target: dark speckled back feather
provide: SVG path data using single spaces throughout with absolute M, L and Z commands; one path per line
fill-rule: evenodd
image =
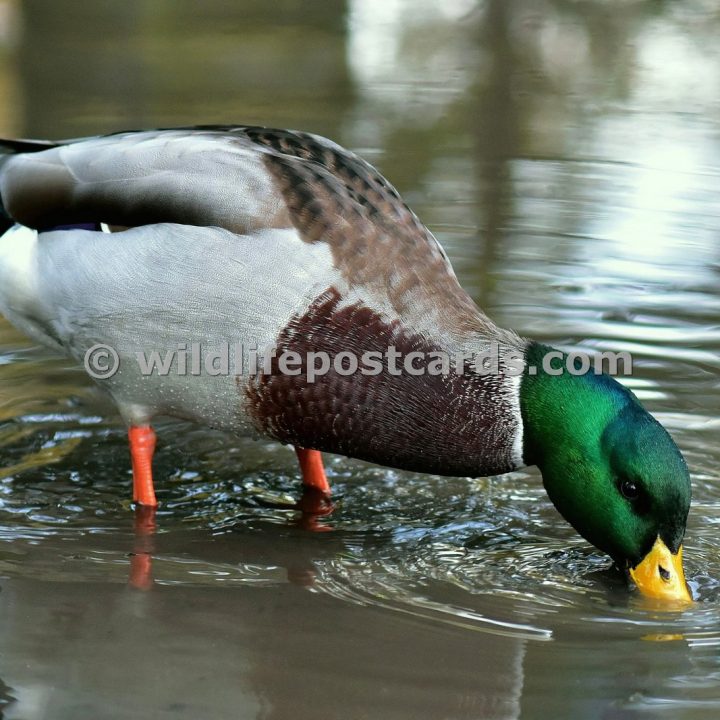
M 409 311 L 420 287 L 430 288 L 436 302 L 445 308 L 447 322 L 460 332 L 485 332 L 494 327 L 479 311 L 457 281 L 445 253 L 432 234 L 403 201 L 396 189 L 371 165 L 354 154 L 322 138 L 305 133 L 261 128 L 245 128 L 244 135 L 275 152 L 265 156 L 265 162 L 277 180 L 294 224 L 308 242 L 327 242 L 332 249 L 336 265 L 350 284 L 372 286 L 378 293 L 387 293 L 390 303 L 400 315 Z

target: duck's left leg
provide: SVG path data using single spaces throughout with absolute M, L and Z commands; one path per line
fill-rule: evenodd
M 152 462 L 156 444 L 156 435 L 151 426 L 146 425 L 140 426 L 131 426 L 128 433 L 132 460 L 133 480 L 133 500 L 139 504 L 150 507 L 156 507 L 157 503 L 152 476 Z
M 330 498 L 331 494 L 331 489 L 326 476 L 320 451 L 295 447 L 301 469 L 303 482 L 303 494 L 301 499 L 297 502 L 296 507 L 302 514 L 298 522 L 299 526 L 307 530 L 316 531 L 328 531 L 332 527 L 318 522 L 318 518 L 326 516 L 332 513 L 335 507 Z
M 331 489 L 327 480 L 320 451 L 295 447 L 301 469 L 303 481 L 303 485 L 307 488 L 312 488 L 320 492 L 329 497 L 331 493 Z

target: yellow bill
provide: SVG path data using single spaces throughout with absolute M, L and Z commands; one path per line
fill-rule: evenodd
M 651 550 L 637 566 L 629 571 L 631 577 L 641 592 L 645 595 L 652 598 L 690 603 L 693 601 L 686 583 L 682 563 L 682 545 L 678 550 L 677 554 L 673 555 L 659 536 Z

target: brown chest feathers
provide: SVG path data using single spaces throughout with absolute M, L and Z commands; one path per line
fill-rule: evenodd
M 477 375 L 469 365 L 460 372 L 414 375 L 397 362 L 398 374 L 389 373 L 386 362 L 380 374 L 344 374 L 333 369 L 308 381 L 308 352 L 325 353 L 331 360 L 342 352 L 351 352 L 358 358 L 368 352 L 383 354 L 391 347 L 402 356 L 414 351 L 427 355 L 443 351 L 432 340 L 406 329 L 399 321 L 387 322 L 374 310 L 359 304 L 342 306 L 339 292 L 332 287 L 317 298 L 303 315 L 294 317 L 279 335 L 271 372 L 251 377 L 246 389 L 251 411 L 261 432 L 282 442 L 354 457 L 397 468 L 448 475 L 475 476 L 507 472 L 518 466 L 513 456 L 513 442 L 519 426 L 512 409 L 510 379 L 501 375 Z M 278 358 L 283 352 L 300 354 L 299 375 L 283 374 Z

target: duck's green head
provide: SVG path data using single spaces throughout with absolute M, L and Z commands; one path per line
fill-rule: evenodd
M 566 356 L 551 362 L 551 373 L 543 370 L 543 359 L 553 348 L 531 342 L 526 353 L 527 368 L 521 384 L 521 403 L 524 426 L 524 454 L 526 463 L 539 465 L 548 494 L 559 511 L 581 535 L 612 557 L 621 568 L 627 568 L 641 591 L 654 597 L 690 600 L 682 569 L 682 545 L 691 496 L 689 476 L 685 461 L 669 434 L 641 405 L 633 394 L 608 375 L 573 375 L 564 369 L 560 375 L 551 374 L 565 367 Z

